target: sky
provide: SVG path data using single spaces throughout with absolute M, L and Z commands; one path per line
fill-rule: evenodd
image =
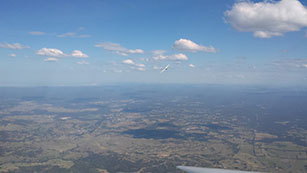
M 0 86 L 92 86 L 119 83 L 139 83 L 218 84 L 261 85 L 286 86 L 307 86 L 307 1 L 299 0 L 264 1 L 256 0 L 163 0 L 65 0 L 1 0 L 0 5 Z M 161 74 L 159 70 L 169 64 L 169 69 Z

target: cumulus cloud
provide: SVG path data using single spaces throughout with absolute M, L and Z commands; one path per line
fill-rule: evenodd
M 31 35 L 45 35 L 45 32 L 37 31 L 33 31 L 28 33 Z
M 39 50 L 36 53 L 37 55 L 46 56 L 61 58 L 64 57 L 69 57 L 84 58 L 88 58 L 88 55 L 84 54 L 83 52 L 79 50 L 75 50 L 70 54 L 66 54 L 62 51 L 58 49 L 52 48 L 43 48 Z
M 79 58 L 88 58 L 88 55 L 85 54 L 79 50 L 74 50 L 71 55 L 71 56 Z
M 78 62 L 77 63 L 77 64 L 82 65 L 89 65 L 89 62 L 85 61 L 80 61 Z
M 161 55 L 167 52 L 164 50 L 155 50 L 151 52 L 154 54 L 152 55 L 156 56 Z
M 239 31 L 244 32 L 253 32 L 255 37 L 265 38 L 269 38 L 275 36 L 282 36 L 285 32 L 298 31 L 302 28 L 307 26 L 307 8 L 302 5 L 299 0 L 282 0 L 277 2 L 273 1 L 269 1 L 265 0 L 264 2 L 259 2 L 255 3 L 250 1 L 239 1 L 234 4 L 232 8 L 224 13 L 226 21 L 232 25 L 232 27 Z
M 30 48 L 30 46 L 19 44 L 21 43 L 15 43 L 11 44 L 7 43 L 0 43 L 0 48 L 16 49 L 17 49 L 21 50 L 20 49 Z
M 307 58 L 298 58 L 296 59 L 289 59 L 281 60 L 273 62 L 274 65 L 277 66 L 288 69 L 307 69 Z
M 130 59 L 125 59 L 127 60 L 123 60 L 122 63 L 132 65 L 136 64 L 135 63 L 134 61 Z
M 168 55 L 164 55 L 164 52 L 159 52 L 162 54 L 158 54 L 158 52 L 154 52 L 156 53 L 153 53 L 153 59 L 156 60 L 166 60 L 179 61 L 183 61 L 188 60 L 188 57 L 186 55 L 181 53 L 177 54 Z
M 43 60 L 46 62 L 57 62 L 58 60 L 58 59 L 54 57 L 50 57 Z
M 155 70 L 159 70 L 162 69 L 157 66 L 153 66 L 153 69 Z
M 43 48 L 39 50 L 35 53 L 38 55 L 47 56 L 51 56 L 58 57 L 65 56 L 65 55 L 61 50 L 52 48 Z
M 128 56 L 128 54 L 141 54 L 145 52 L 141 49 L 128 49 L 124 47 L 123 48 L 120 44 L 114 43 L 98 43 L 100 44 L 96 44 L 95 47 L 102 47 L 104 50 L 114 52 L 119 55 L 126 56 Z
M 16 57 L 16 54 L 13 53 L 8 56 L 12 57 Z
M 127 64 L 133 67 L 130 68 L 135 69 L 139 71 L 145 71 L 145 65 L 143 64 L 138 64 L 134 62 L 134 61 L 130 59 L 127 59 L 122 61 L 123 64 Z
M 137 67 L 139 68 L 136 68 L 136 70 L 141 71 L 145 71 L 145 68 L 141 67 Z
M 76 33 L 74 32 L 66 32 L 68 33 L 64 33 L 56 36 L 62 38 L 67 37 L 75 37 L 76 35 Z
M 173 46 L 174 49 L 184 51 L 195 52 L 200 51 L 205 52 L 216 53 L 216 49 L 212 46 L 207 47 L 202 45 L 199 45 L 194 42 L 190 40 L 184 39 L 178 39 L 180 40 L 176 40 Z
M 141 68 L 144 68 L 146 66 L 143 64 L 137 64 L 135 65 Z
M 189 64 L 189 67 L 194 68 L 196 66 L 193 64 Z
M 170 55 L 165 59 L 172 60 L 188 60 L 187 56 L 184 54 L 181 53 L 177 54 Z

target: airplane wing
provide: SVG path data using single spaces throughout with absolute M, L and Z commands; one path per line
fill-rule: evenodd
M 260 173 L 258 172 L 243 171 L 233 170 L 222 169 L 212 168 L 203 168 L 199 167 L 183 166 L 177 166 L 177 168 L 184 171 L 188 173 Z
M 168 69 L 169 65 L 169 64 L 161 70 L 160 73 L 162 73 Z

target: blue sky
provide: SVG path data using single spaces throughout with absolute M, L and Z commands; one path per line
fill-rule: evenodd
M 269 1 L 201 0 L 163 0 L 159 1 L 139 0 L 120 0 L 63 1 L 5 0 L 0 2 L 0 86 L 66 86 L 101 85 L 113 83 L 190 83 L 223 84 L 271 85 L 282 86 L 307 86 L 307 2 L 295 0 Z M 160 69 L 170 63 L 169 69 L 160 75 Z

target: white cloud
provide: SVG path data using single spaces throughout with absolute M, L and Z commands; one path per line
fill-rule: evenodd
M 79 50 L 75 50 L 70 54 L 66 54 L 62 51 L 58 49 L 52 48 L 43 48 L 39 50 L 35 53 L 38 55 L 46 56 L 59 57 L 69 57 L 84 58 L 88 58 L 88 55 L 84 54 L 83 52 Z
M 145 68 L 141 67 L 135 68 L 139 71 L 145 71 Z
M 122 63 L 132 65 L 136 64 L 135 63 L 134 61 L 130 59 L 125 59 L 127 60 L 123 60 Z
M 145 65 L 143 64 L 138 64 L 134 62 L 134 61 L 130 59 L 125 59 L 127 60 L 123 60 L 122 63 L 127 64 L 133 66 L 130 68 L 138 70 L 139 71 L 145 71 Z
M 298 58 L 296 59 L 289 59 L 281 60 L 273 62 L 274 65 L 277 66 L 288 69 L 307 69 L 307 58 Z
M 184 54 L 180 53 L 178 54 L 174 54 L 167 57 L 168 60 L 188 60 L 187 56 Z
M 45 32 L 37 31 L 31 31 L 33 32 L 29 32 L 29 34 L 34 35 L 45 35 L 46 33 Z
M 277 2 L 273 1 L 266 0 L 263 2 L 259 2 L 255 3 L 247 0 L 245 1 L 240 1 L 234 4 L 231 10 L 229 10 L 224 13 L 226 21 L 232 25 L 232 27 L 239 31 L 246 32 L 253 32 L 255 37 L 265 38 L 269 38 L 273 36 L 280 36 L 287 32 L 298 31 L 302 28 L 307 26 L 307 8 L 302 5 L 299 0 L 282 0 Z
M 195 66 L 196 65 L 190 64 L 189 63 L 189 67 L 194 68 Z
M 26 45 L 22 45 L 19 43 L 15 43 L 11 44 L 7 43 L 0 43 L 0 48 L 4 48 L 15 49 L 20 49 L 18 50 L 22 49 L 29 48 L 31 47 Z
M 123 48 L 120 44 L 114 43 L 98 43 L 100 44 L 96 44 L 95 47 L 101 47 L 105 49 L 103 50 L 114 52 L 119 55 L 126 56 L 128 56 L 128 54 L 141 54 L 145 52 L 141 49 L 128 49 L 124 47 Z
M 162 54 L 158 55 L 154 55 L 153 58 L 155 60 L 170 60 L 175 61 L 188 60 L 188 58 L 185 54 L 179 53 L 180 54 L 166 55 Z
M 176 40 L 173 46 L 174 49 L 183 51 L 187 51 L 194 52 L 201 51 L 205 52 L 216 53 L 216 49 L 212 46 L 207 47 L 202 45 L 199 45 L 194 42 L 190 40 L 184 39 L 178 39 L 180 40 Z
M 68 33 L 64 33 L 56 36 L 62 38 L 67 37 L 75 37 L 76 35 L 76 33 L 74 32 L 66 32 Z
M 153 51 L 152 52 L 154 56 L 162 55 L 167 52 L 164 50 L 155 50 Z
M 54 57 L 50 57 L 43 60 L 46 62 L 57 62 L 58 60 L 58 59 Z
M 143 64 L 134 64 L 137 66 L 141 68 L 144 68 L 146 66 Z
M 43 48 L 39 50 L 35 53 L 38 55 L 49 56 L 57 57 L 66 56 L 61 50 L 52 48 Z
M 61 34 L 57 35 L 57 37 L 63 38 L 67 37 L 76 38 L 87 38 L 92 36 L 87 34 L 79 35 L 78 33 L 74 32 L 68 32 Z
M 71 55 L 71 56 L 79 58 L 88 58 L 88 55 L 85 54 L 79 50 L 74 50 Z
M 129 48 L 128 53 L 135 54 L 141 54 L 145 52 L 141 49 L 133 49 L 135 50 L 130 49 Z
M 82 65 L 89 65 L 89 62 L 85 61 L 80 61 L 78 62 L 77 63 L 77 64 Z
M 12 57 L 16 57 L 16 54 L 13 53 L 8 56 Z
M 153 69 L 155 70 L 159 70 L 162 69 L 157 66 L 153 66 Z

